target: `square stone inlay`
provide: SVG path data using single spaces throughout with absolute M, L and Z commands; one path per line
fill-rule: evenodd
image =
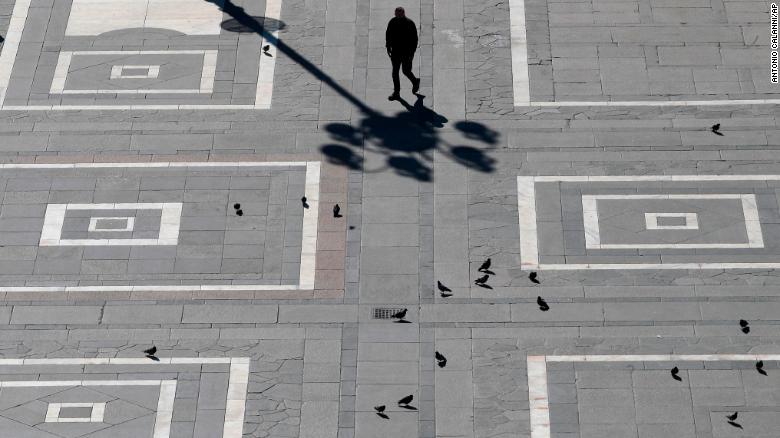
M 159 77 L 160 65 L 114 65 L 111 70 L 110 79 L 153 79 Z
M 133 231 L 135 222 L 135 217 L 91 217 L 89 222 L 88 231 L 113 232 L 118 232 Z
M 647 230 L 658 230 L 689 229 L 698 229 L 697 213 L 645 213 L 645 225 Z
M 45 422 L 50 423 L 75 423 L 79 422 L 88 423 L 101 423 L 104 419 L 106 402 L 100 402 L 98 403 L 49 403 L 48 405 Z

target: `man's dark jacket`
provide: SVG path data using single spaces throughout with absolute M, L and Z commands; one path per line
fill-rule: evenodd
M 418 43 L 417 29 L 415 24 L 412 20 L 405 17 L 394 17 L 389 21 L 386 33 L 386 47 L 392 50 L 393 55 L 410 54 L 415 53 Z

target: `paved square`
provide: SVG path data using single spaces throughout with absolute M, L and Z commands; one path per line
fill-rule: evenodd
M 97 292 L 126 291 L 168 292 L 195 290 L 211 292 L 309 290 L 314 289 L 319 207 L 320 162 L 193 162 L 189 163 L 122 163 L 54 165 L 7 165 L 0 172 L 4 190 L 0 218 L 0 235 L 3 270 L 0 274 L 0 287 L 4 291 L 24 292 L 87 291 Z M 307 196 L 308 208 L 302 207 L 300 199 Z
M 0 61 L 0 109 L 49 110 L 99 109 L 106 110 L 149 109 L 269 109 L 272 96 L 275 49 L 264 55 L 261 49 L 266 44 L 262 37 L 253 33 L 237 33 L 223 28 L 222 24 L 232 18 L 222 12 L 222 1 L 172 0 L 126 1 L 58 0 L 51 2 L 36 0 L 22 0 L 15 3 Z M 236 2 L 253 15 L 278 20 L 281 12 L 281 0 L 268 0 L 259 4 Z M 274 35 L 279 31 L 268 26 L 268 32 Z
M 561 270 L 600 269 L 691 269 L 780 268 L 780 244 L 775 240 L 778 223 L 777 204 L 777 175 L 659 175 L 631 176 L 558 177 L 554 176 L 518 177 L 518 194 L 521 264 L 524 269 Z
M 709 355 L 606 355 L 528 356 L 528 384 L 530 401 L 531 438 L 569 437 L 573 433 L 583 438 L 608 436 L 613 437 L 639 438 L 665 436 L 688 437 L 704 436 L 723 437 L 735 436 L 735 432 L 749 436 L 772 436 L 767 432 L 780 426 L 775 400 L 770 394 L 779 390 L 777 378 L 760 375 L 753 366 L 759 360 L 764 361 L 767 373 L 774 374 L 779 354 L 713 354 Z M 728 424 L 725 416 L 739 413 L 736 421 L 743 429 Z M 678 366 L 681 381 L 671 378 L 670 369 Z M 554 381 L 548 379 L 548 372 L 554 373 Z

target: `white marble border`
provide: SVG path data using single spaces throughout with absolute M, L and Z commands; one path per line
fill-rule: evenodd
M 49 423 L 102 423 L 104 420 L 106 402 L 86 403 L 69 403 L 48 403 L 46 416 L 44 422 Z M 60 417 L 61 409 L 71 407 L 78 408 L 83 407 L 87 407 L 91 408 L 90 417 Z
M 654 194 L 650 195 L 582 195 L 583 217 L 585 240 L 585 247 L 589 249 L 694 249 L 698 248 L 705 249 L 763 248 L 764 246 L 757 206 L 757 202 L 754 194 Z M 748 243 L 715 243 L 685 244 L 681 243 L 647 244 L 602 244 L 600 240 L 600 227 L 598 221 L 598 200 L 641 200 L 644 199 L 670 200 L 681 199 L 724 199 L 741 200 Z M 645 213 L 646 220 L 649 215 L 656 218 L 660 216 L 670 217 L 684 217 L 696 224 L 692 228 L 687 226 L 671 227 L 659 227 L 656 222 L 656 229 L 698 229 L 698 224 L 695 213 Z
M 273 85 L 276 59 L 278 55 L 276 41 L 278 40 L 279 32 L 278 28 L 272 28 L 269 33 L 271 34 L 271 38 L 263 38 L 260 44 L 261 47 L 269 45 L 268 56 L 264 53 L 260 54 L 254 109 L 270 109 L 273 93 Z M 281 16 L 282 0 L 266 0 L 266 8 L 264 17 L 274 20 L 278 22 Z M 269 39 L 272 39 L 269 44 Z
M 149 365 L 155 366 L 171 364 L 230 364 L 223 433 L 222 438 L 242 438 L 250 365 L 250 358 L 243 357 L 219 358 L 170 357 L 152 361 L 146 358 L 68 358 L 46 359 L 0 359 L 0 366 L 43 365 Z M 169 437 L 176 391 L 176 380 L 81 380 L 77 381 L 29 381 L 27 386 L 61 386 L 62 382 L 67 386 L 78 384 L 79 386 L 100 385 L 106 386 L 111 385 L 118 386 L 161 385 L 161 391 L 157 411 L 158 421 L 156 421 L 153 438 L 165 438 Z M 23 382 L 15 381 L 0 382 L 0 387 L 20 387 Z
M 134 50 L 130 51 L 60 51 L 50 90 L 50 94 L 208 94 L 213 93 L 218 50 L 159 50 L 153 51 Z M 70 65 L 74 56 L 126 55 L 176 55 L 179 54 L 196 54 L 203 55 L 203 63 L 199 89 L 83 89 L 64 89 Z M 114 79 L 115 67 L 148 67 L 151 74 L 152 67 L 156 67 L 155 74 L 159 72 L 159 66 L 123 66 L 113 65 L 110 78 Z M 152 76 L 135 76 L 139 78 L 156 77 L 156 74 Z
M 530 83 L 528 63 L 527 38 L 525 7 L 525 0 L 509 0 L 510 30 L 512 74 L 514 106 L 518 107 L 523 106 L 530 106 L 532 103 L 530 99 Z
M 698 217 L 698 213 L 676 213 L 654 212 L 649 212 L 644 214 L 645 222 L 645 226 L 647 230 L 699 230 Z M 660 218 L 684 218 L 684 225 L 659 225 L 658 220 Z
M 521 269 L 530 270 L 635 270 L 680 269 L 698 270 L 705 269 L 780 269 L 780 262 L 754 262 L 706 263 L 629 263 L 601 264 L 597 263 L 559 264 L 543 264 L 539 262 L 535 184 L 539 183 L 584 182 L 641 182 L 645 181 L 668 182 L 743 181 L 780 181 L 780 175 L 648 175 L 626 176 L 589 176 L 585 175 L 559 176 L 548 175 L 540 176 L 517 176 L 518 198 L 518 222 L 519 228 Z M 756 208 L 755 216 L 750 212 L 745 222 L 753 222 L 761 228 Z M 752 212 L 755 208 L 749 208 L 745 211 Z M 745 208 L 745 198 L 743 198 L 743 208 Z
M 635 106 L 663 107 L 672 106 L 716 106 L 739 105 L 780 105 L 780 98 L 770 99 L 730 99 L 708 100 L 656 100 L 620 101 L 530 101 L 530 81 L 528 69 L 528 57 L 525 0 L 509 0 L 510 32 L 514 106 L 519 107 L 612 107 Z
M 321 164 L 319 161 L 295 161 L 285 162 L 179 162 L 93 163 L 58 163 L 46 164 L 6 163 L 0 164 L 0 169 L 65 169 L 88 168 L 168 168 L 191 167 L 278 167 L 282 166 L 299 167 L 307 167 L 304 191 L 311 207 L 303 210 L 303 222 L 301 267 L 298 285 L 264 285 L 250 284 L 228 285 L 139 285 L 117 286 L 0 286 L 0 292 L 107 292 L 111 291 L 132 292 L 154 292 L 199 291 L 203 292 L 222 291 L 291 290 L 312 290 L 314 286 L 316 267 L 316 257 Z
M 80 380 L 78 381 L 6 381 L 0 382 L 0 388 L 7 387 L 49 387 L 64 386 L 68 387 L 89 386 L 160 386 L 160 391 L 152 438 L 169 438 L 177 383 L 175 380 L 156 380 L 100 381 Z M 103 422 L 103 412 L 99 412 L 100 420 L 96 421 L 92 418 L 83 418 L 63 419 L 59 418 L 60 407 L 80 405 L 91 406 L 95 403 L 50 403 L 47 411 L 45 422 L 67 423 L 82 422 Z M 95 416 L 94 409 L 91 415 Z M 105 408 L 105 402 L 102 407 Z
M 645 362 L 722 361 L 748 361 L 753 362 L 761 360 L 768 361 L 780 361 L 780 354 L 710 354 L 704 355 L 662 354 L 660 355 L 569 355 L 527 356 L 527 367 L 529 398 L 531 438 L 550 438 L 549 396 L 547 376 L 547 363 L 552 362 Z
M 110 79 L 154 79 L 158 78 L 161 65 L 113 65 L 110 74 Z M 123 71 L 127 69 L 146 69 L 148 73 L 141 75 L 125 75 Z
M 48 204 L 45 213 L 43 226 L 39 246 L 168 246 L 177 245 L 181 219 L 182 203 L 116 203 L 114 204 Z M 157 239 L 141 238 L 89 239 L 62 239 L 61 236 L 66 215 L 68 210 L 161 210 L 161 216 L 159 233 Z M 92 225 L 92 220 L 90 220 L 90 228 Z
M 134 230 L 135 221 L 135 217 L 129 217 L 91 217 L 89 223 L 87 231 L 90 232 L 130 232 Z M 98 228 L 98 222 L 102 220 L 125 220 L 126 224 L 124 228 Z

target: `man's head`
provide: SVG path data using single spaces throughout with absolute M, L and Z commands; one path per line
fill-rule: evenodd
M 395 16 L 398 17 L 405 17 L 405 11 L 403 7 L 397 7 L 395 10 Z

